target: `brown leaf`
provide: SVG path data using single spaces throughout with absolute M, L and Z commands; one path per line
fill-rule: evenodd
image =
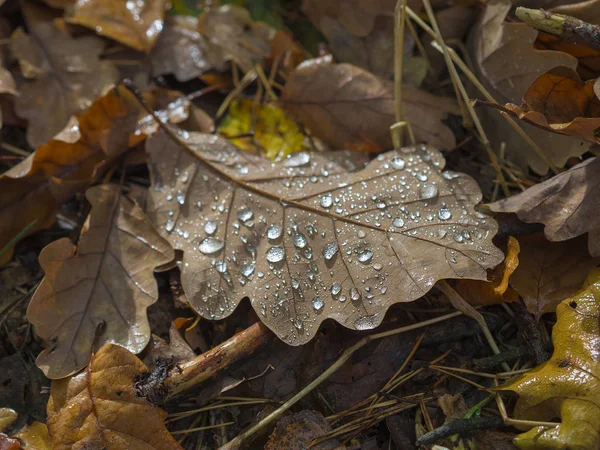
M 98 344 L 115 343 L 137 353 L 145 347 L 150 337 L 150 329 L 145 310 L 158 299 L 158 291 L 153 272 L 156 267 L 173 260 L 174 254 L 168 243 L 159 236 L 139 206 L 120 194 L 120 188 L 115 185 L 101 185 L 88 189 L 86 196 L 93 207 L 75 247 L 67 237 L 56 241 L 42 250 L 39 261 L 46 274 L 30 302 L 27 315 L 37 332 L 50 345 L 37 357 L 37 364 L 50 379 L 61 378 L 73 374 L 88 363 L 97 328 L 104 324 L 104 332 L 97 340 Z
M 0 248 L 4 247 L 9 241 L 29 225 L 34 223 L 25 236 L 49 226 L 54 222 L 55 212 L 61 204 L 77 192 L 89 185 L 97 174 L 102 172 L 100 164 L 112 162 L 130 146 L 130 133 L 134 132 L 139 108 L 137 102 L 128 90 L 119 88 L 96 100 L 86 112 L 79 117 L 79 126 L 82 136 L 78 142 L 71 144 L 62 141 L 52 140 L 37 149 L 30 157 L 0 176 Z M 0 255 L 0 263 L 6 262 L 12 256 L 12 250 Z
M 351 329 L 372 329 L 381 322 L 388 307 L 398 301 L 411 301 L 425 294 L 437 280 L 444 278 L 486 279 L 486 268 L 495 267 L 504 257 L 490 242 L 497 229 L 495 221 L 475 212 L 473 207 L 482 197 L 475 181 L 465 175 L 442 170 L 445 162 L 439 151 L 424 146 L 408 147 L 381 155 L 361 171 L 349 172 L 347 152 L 317 153 L 298 152 L 277 163 L 240 151 L 226 140 L 213 135 L 189 133 L 186 150 L 164 134 L 147 141 L 153 185 L 148 202 L 148 215 L 174 247 L 184 251 L 181 280 L 188 300 L 204 318 L 221 319 L 231 314 L 242 298 L 249 297 L 260 318 L 282 339 L 293 345 L 303 344 L 313 337 L 323 319 L 332 318 Z
M 307 61 L 299 66 L 291 75 L 282 94 L 282 98 L 285 109 L 296 115 L 316 136 L 322 139 L 334 149 L 346 149 L 377 152 L 392 147 L 391 136 L 389 128 L 395 121 L 394 97 L 392 82 L 385 81 L 368 72 L 349 64 L 318 64 Z M 455 137 L 451 130 L 442 123 L 449 113 L 457 113 L 456 104 L 453 100 L 434 96 L 424 91 L 403 86 L 403 102 L 406 119 L 411 125 L 417 141 L 423 141 L 439 148 L 451 148 L 455 146 Z
M 137 0 L 133 3 L 122 0 L 76 0 L 74 6 L 66 17 L 69 22 L 87 27 L 102 35 L 120 42 L 139 51 L 149 52 L 158 38 L 163 26 L 164 16 L 169 4 L 167 0 Z
M 150 55 L 152 66 L 152 71 L 155 76 L 170 73 L 174 74 L 177 80 L 183 82 L 196 78 L 209 70 L 214 69 L 223 72 L 227 67 L 226 61 L 219 47 L 213 45 L 198 31 L 198 18 L 186 16 L 169 16 L 165 22 L 165 27 Z
M 550 241 L 564 241 L 589 232 L 588 248 L 591 256 L 600 256 L 600 224 L 598 220 L 598 204 L 600 204 L 600 158 L 590 158 L 566 171 L 532 187 L 517 195 L 488 205 L 493 212 L 516 213 L 521 220 L 527 223 L 541 223 L 545 225 L 544 233 Z
M 81 113 L 118 78 L 117 70 L 109 63 L 97 59 L 104 48 L 104 43 L 96 37 L 83 37 L 75 39 L 67 35 L 34 6 L 27 4 L 23 11 L 28 19 L 28 35 L 20 27 L 13 33 L 11 45 L 13 54 L 17 56 L 24 76 L 29 79 L 20 88 L 22 94 L 16 99 L 15 108 L 18 115 L 28 120 L 27 138 L 30 145 L 35 148 L 45 143 L 63 129 L 72 115 Z
M 320 437 L 331 431 L 331 427 L 322 414 L 316 411 L 305 410 L 298 413 L 282 418 L 278 423 L 265 446 L 265 450 L 276 450 L 280 449 L 297 450 L 302 450 L 308 447 L 318 450 L 338 449 L 340 444 L 337 440 L 330 440 L 314 446 L 310 445 L 311 441 Z
M 534 81 L 523 97 L 523 104 L 519 106 L 509 103 L 501 110 L 512 114 L 520 119 L 550 131 L 576 137 L 594 143 L 600 143 L 595 131 L 600 127 L 600 101 L 594 91 L 595 80 L 583 82 L 575 70 L 564 67 L 557 67 L 542 75 Z
M 593 258 L 589 256 L 586 246 L 586 239 L 582 236 L 565 242 L 548 242 L 542 233 L 518 238 L 521 245 L 520 264 L 510 278 L 510 284 L 521 296 L 528 310 L 539 319 L 542 314 L 555 311 L 557 305 L 564 299 L 572 295 L 580 289 L 588 273 L 600 263 L 600 258 Z
M 53 443 L 53 450 L 92 449 L 120 450 L 124 449 L 139 450 L 153 449 L 160 450 L 180 449 L 182 448 L 166 429 L 164 423 L 167 413 L 137 396 L 133 384 L 134 377 L 148 371 L 144 364 L 130 352 L 120 346 L 107 344 L 98 351 L 91 359 L 86 369 L 71 378 L 53 381 L 48 409 L 48 426 Z
M 5 434 L 4 433 L 0 433 L 0 450 L 21 450 L 21 447 L 18 441 L 9 437 Z
M 538 32 L 525 24 L 518 22 L 505 22 L 505 18 L 512 5 L 509 0 L 497 0 L 487 3 L 475 27 L 471 39 L 471 53 L 480 79 L 499 103 L 519 103 L 530 86 L 539 76 L 555 67 L 562 66 L 575 68 L 578 62 L 573 56 L 560 52 L 535 49 L 534 44 Z M 531 167 L 536 173 L 545 174 L 548 170 L 548 164 L 494 111 L 490 111 L 485 118 L 485 128 L 493 143 L 505 142 L 508 157 L 524 168 Z M 570 157 L 582 155 L 590 147 L 572 139 L 549 133 L 527 125 L 523 129 L 542 148 L 548 159 L 558 167 L 562 167 Z

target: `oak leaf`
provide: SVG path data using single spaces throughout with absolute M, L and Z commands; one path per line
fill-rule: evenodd
M 13 437 L 17 438 L 21 443 L 22 450 L 52 450 L 52 444 L 47 426 L 40 422 L 34 422 L 30 425 L 28 425 L 14 435 Z
M 181 279 L 188 300 L 203 317 L 220 320 L 232 313 L 242 298 L 248 297 L 259 316 L 280 338 L 293 345 L 303 344 L 312 338 L 323 320 L 330 317 L 349 328 L 368 329 L 377 327 L 390 304 L 415 300 L 428 292 L 437 280 L 445 278 L 485 279 L 487 268 L 495 267 L 503 259 L 502 253 L 490 242 L 498 227 L 493 219 L 475 212 L 473 206 L 481 200 L 481 193 L 475 181 L 465 175 L 443 170 L 445 161 L 438 151 L 426 146 L 407 147 L 380 155 L 363 170 L 351 173 L 344 164 L 349 158 L 344 152 L 320 153 L 297 152 L 278 163 L 238 150 L 226 140 L 213 135 L 189 132 L 185 142 L 174 134 L 153 136 L 147 143 L 152 184 L 146 212 L 174 248 L 184 250 Z
M 576 58 L 563 52 L 537 49 L 533 46 L 538 32 L 524 23 L 504 21 L 513 4 L 507 0 L 496 0 L 487 3 L 471 35 L 470 44 L 471 53 L 480 79 L 500 104 L 521 102 L 523 96 L 532 83 L 542 74 L 558 66 L 575 68 L 577 64 Z M 484 116 L 485 128 L 493 143 L 506 142 L 507 157 L 524 168 L 531 167 L 536 173 L 545 174 L 549 168 L 548 163 L 540 156 L 493 110 Z M 522 128 L 543 150 L 548 160 L 558 167 L 562 167 L 570 157 L 576 157 L 586 152 L 589 146 L 571 138 L 549 133 L 532 126 L 526 125 Z
M 43 145 L 63 129 L 73 114 L 80 114 L 118 78 L 118 73 L 112 64 L 98 59 L 105 46 L 102 40 L 93 36 L 83 37 L 75 39 L 66 34 L 35 7 L 28 3 L 23 11 L 28 19 L 28 35 L 20 27 L 13 33 L 11 43 L 12 51 L 19 61 L 23 74 L 28 80 L 20 86 L 20 96 L 16 98 L 15 106 L 16 114 L 28 120 L 27 141 L 34 148 Z
M 147 372 L 146 366 L 134 355 L 120 346 L 108 344 L 100 349 L 90 360 L 85 370 L 72 377 L 52 382 L 50 398 L 48 405 L 48 426 L 53 445 L 53 450 L 92 449 L 120 450 L 124 449 L 139 450 L 155 449 L 160 450 L 174 450 L 182 448 L 166 429 L 164 423 L 167 413 L 137 395 L 133 385 L 135 378 L 141 374 Z
M 591 158 L 565 171 L 514 196 L 488 205 L 493 212 L 516 213 L 519 219 L 527 223 L 541 223 L 545 225 L 544 234 L 551 241 L 564 241 L 588 233 L 588 248 L 591 255 L 596 257 L 600 255 L 600 224 L 598 220 L 598 204 L 600 204 L 600 158 Z
M 589 271 L 600 263 L 600 258 L 593 258 L 589 256 L 585 237 L 581 236 L 567 241 L 559 242 L 550 242 L 541 234 L 519 237 L 521 246 L 520 263 L 510 278 L 510 284 L 521 296 L 528 310 L 538 319 L 542 314 L 555 312 L 557 305 L 564 299 L 572 295 L 580 289 Z
M 145 347 L 150 338 L 150 329 L 145 310 L 158 299 L 158 290 L 153 272 L 156 267 L 172 261 L 174 254 L 168 243 L 160 237 L 139 206 L 121 195 L 117 185 L 101 185 L 88 189 L 86 196 L 93 207 L 75 247 L 68 238 L 60 239 L 45 247 L 40 254 L 39 261 L 46 274 L 32 298 L 27 313 L 28 320 L 36 327 L 37 332 L 49 345 L 37 358 L 37 364 L 50 379 L 61 378 L 75 373 L 88 363 L 97 328 L 104 325 L 104 333 L 96 340 L 98 344 L 115 343 L 137 353 Z
M 557 308 L 557 322 L 553 328 L 552 338 L 555 350 L 550 360 L 514 380 L 500 387 L 499 390 L 516 392 L 519 396 L 515 409 L 516 418 L 538 421 L 547 421 L 559 416 L 562 420 L 560 424 L 550 428 L 538 426 L 519 436 L 514 441 L 520 448 L 529 450 L 544 449 L 597 449 L 600 445 L 600 364 L 598 350 L 600 346 L 600 270 L 596 269 L 589 274 L 585 288 L 573 296 L 562 301 Z
M 102 164 L 109 163 L 128 149 L 131 144 L 141 141 L 139 136 L 132 140 L 139 110 L 138 103 L 128 90 L 121 88 L 110 92 L 96 100 L 88 110 L 78 118 L 81 137 L 76 143 L 70 144 L 64 141 L 52 140 L 40 147 L 30 156 L 22 162 L 0 176 L 0 248 L 4 247 L 10 240 L 29 226 L 26 235 L 50 226 L 54 221 L 56 211 L 62 203 L 94 181 L 95 176 L 102 173 Z M 6 262 L 12 256 L 12 250 L 0 255 L 0 263 Z
M 134 1 L 112 0 L 76 0 L 66 17 L 68 22 L 84 26 L 95 31 L 99 34 L 111 38 L 139 51 L 149 52 L 158 38 L 163 28 L 164 15 L 169 5 L 168 0 L 138 0 Z
M 394 96 L 392 82 L 385 81 L 366 71 L 350 64 L 324 64 L 309 60 L 300 65 L 291 75 L 283 90 L 282 99 L 284 108 L 293 114 L 315 134 L 334 149 L 345 149 L 378 152 L 392 147 L 391 135 L 389 129 L 395 122 Z M 441 122 L 451 113 L 457 113 L 457 105 L 452 99 L 439 97 L 408 86 L 404 86 L 402 95 L 406 121 L 411 125 L 417 141 L 422 141 L 438 148 L 453 148 L 456 142 L 453 132 Z

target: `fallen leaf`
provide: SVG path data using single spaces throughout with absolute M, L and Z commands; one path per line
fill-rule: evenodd
M 392 147 L 391 135 L 389 129 L 395 122 L 394 96 L 392 82 L 385 81 L 357 67 L 347 64 L 318 64 L 307 61 L 299 66 L 290 76 L 282 95 L 283 107 L 293 114 L 317 136 L 322 139 L 334 149 L 348 149 L 362 151 L 378 152 Z M 441 122 L 451 113 L 457 113 L 457 105 L 452 99 L 433 96 L 426 92 L 407 86 L 403 86 L 403 102 L 406 121 L 410 123 L 417 141 L 422 141 L 438 148 L 453 148 L 456 142 L 453 132 Z
M 95 31 L 99 34 L 111 38 L 139 51 L 149 52 L 158 38 L 163 28 L 164 15 L 169 5 L 168 0 L 137 0 L 133 2 L 108 0 L 76 0 L 66 17 L 68 22 L 84 26 Z
M 534 44 L 535 48 L 542 50 L 551 50 L 566 53 L 577 58 L 578 63 L 576 68 L 577 72 L 584 80 L 595 79 L 600 71 L 600 51 L 591 48 L 579 43 L 574 42 L 569 39 L 564 39 L 560 37 L 540 32 Z
M 543 449 L 597 449 L 600 445 L 600 366 L 598 362 L 598 349 L 600 345 L 600 270 L 596 269 L 588 275 L 586 286 L 572 297 L 564 300 L 557 306 L 557 322 L 553 328 L 552 339 L 555 350 L 550 360 L 499 388 L 503 391 L 514 391 L 519 395 L 514 414 L 516 418 L 537 421 L 548 421 L 560 416 L 561 423 L 549 428 L 538 426 L 516 437 L 514 443 L 521 448 L 530 450 Z
M 227 5 L 219 8 L 210 8 L 199 17 L 199 31 L 208 41 L 214 49 L 219 51 L 222 56 L 218 60 L 234 61 L 244 72 L 251 70 L 256 64 L 260 64 L 270 54 L 272 41 L 275 35 L 276 31 L 264 23 L 252 21 L 248 12 L 243 8 L 233 5 Z
M 52 450 L 52 444 L 47 426 L 40 422 L 34 422 L 18 432 L 13 436 L 21 442 L 21 446 L 23 450 Z
M 509 0 L 496 0 L 487 4 L 474 28 L 470 41 L 471 54 L 475 64 L 479 78 L 500 104 L 521 102 L 523 96 L 532 83 L 542 74 L 558 66 L 575 68 L 578 62 L 573 56 L 560 52 L 535 49 L 534 44 L 538 32 L 524 23 L 514 22 L 505 22 L 505 17 L 512 6 Z M 531 167 L 536 173 L 545 174 L 549 168 L 547 163 L 494 111 L 490 111 L 484 116 L 485 128 L 495 146 L 505 141 L 509 158 L 523 168 Z M 569 158 L 579 156 L 587 151 L 590 145 L 582 145 L 581 141 L 557 135 L 527 125 L 522 128 L 543 150 L 549 160 L 558 167 L 563 167 Z
M 523 104 L 519 106 L 511 103 L 506 104 L 501 110 L 529 123 L 550 131 L 576 137 L 594 143 L 600 143 L 595 133 L 600 127 L 600 101 L 594 92 L 595 79 L 583 82 L 575 70 L 564 67 L 557 67 L 542 75 L 534 81 L 523 97 Z
M 248 99 L 235 99 L 231 104 L 217 131 L 222 135 L 228 138 L 236 146 L 250 152 L 259 153 L 273 160 L 279 160 L 295 152 L 305 149 L 304 137 L 297 125 L 283 110 L 272 104 L 258 104 Z M 248 136 L 236 139 L 240 135 Z
M 4 431 L 10 426 L 14 423 L 18 416 L 17 412 L 10 408 L 4 407 L 0 407 L 0 432 Z
M 16 89 L 16 85 L 11 73 L 6 69 L 2 65 L 2 61 L 0 58 L 0 95 L 5 94 L 13 95 L 14 96 L 19 95 Z M 0 128 L 2 128 L 2 113 L 0 110 Z
M 515 302 L 519 300 L 517 293 L 513 290 L 509 288 L 509 280 L 520 264 L 520 247 L 519 242 L 514 237 L 510 236 L 508 241 L 506 256 L 502 264 L 493 269 L 488 277 L 489 281 L 469 280 L 458 280 L 455 289 L 466 300 L 472 305 L 483 305 L 496 304 L 510 302 Z
M 520 237 L 519 241 L 521 245 L 520 264 L 510 278 L 510 284 L 521 296 L 527 308 L 538 320 L 542 314 L 555 312 L 557 306 L 561 301 L 577 292 L 581 287 L 589 271 L 600 263 L 600 258 L 593 258 L 589 256 L 585 237 L 581 236 L 567 241 L 559 242 L 549 242 L 542 233 L 533 235 Z
M 293 414 L 280 419 L 264 448 L 266 450 L 276 450 L 280 449 L 297 450 L 302 450 L 308 447 L 317 450 L 339 449 L 340 442 L 336 440 L 329 440 L 320 444 L 314 445 L 310 445 L 311 441 L 321 437 L 331 431 L 331 426 L 321 413 L 315 411 L 306 410 Z
M 398 301 L 411 301 L 424 295 L 440 278 L 486 278 L 486 268 L 495 267 L 504 257 L 490 242 L 497 229 L 496 221 L 474 211 L 473 206 L 481 200 L 479 188 L 469 176 L 442 170 L 445 161 L 438 151 L 426 146 L 408 147 L 381 155 L 361 171 L 349 172 L 345 152 L 317 153 L 297 152 L 278 163 L 240 151 L 226 140 L 213 135 L 190 133 L 185 143 L 161 134 L 147 141 L 152 184 L 147 210 L 149 216 L 173 247 L 184 251 L 181 280 L 187 299 L 204 318 L 221 319 L 232 313 L 242 298 L 249 297 L 260 318 L 282 339 L 293 345 L 301 345 L 312 338 L 323 320 L 332 318 L 350 329 L 371 329 L 380 324 L 388 307 Z
M 141 141 L 140 137 L 136 137 L 136 141 L 130 142 L 130 133 L 134 132 L 139 111 L 138 103 L 129 91 L 123 88 L 118 88 L 97 99 L 87 111 L 79 117 L 79 128 L 82 136 L 78 142 L 71 144 L 62 141 L 52 140 L 40 147 L 28 158 L 0 176 L 0 249 L 30 225 L 23 237 L 51 225 L 55 219 L 55 212 L 62 203 L 93 182 L 96 176 L 102 174 L 102 164 L 111 163 L 132 144 Z M 5 263 L 12 255 L 12 249 L 0 255 L 0 264 Z
M 590 158 L 566 171 L 509 198 L 488 205 L 493 212 L 516 213 L 519 219 L 527 223 L 541 223 L 545 225 L 544 234 L 551 241 L 564 241 L 589 232 L 588 245 L 589 251 L 592 256 L 600 256 L 600 225 L 597 219 L 597 206 L 600 202 L 600 158 Z
M 215 48 L 199 31 L 198 18 L 186 16 L 169 16 L 165 22 L 165 27 L 152 51 L 149 56 L 152 64 L 152 71 L 154 76 L 172 73 L 178 81 L 185 82 L 193 79 L 212 69 L 219 71 L 227 70 L 227 65 L 223 55 L 219 48 Z
M 148 449 L 165 450 L 182 448 L 166 429 L 164 423 L 167 413 L 137 395 L 133 385 L 134 378 L 147 371 L 145 365 L 129 351 L 117 345 L 106 344 L 90 360 L 86 369 L 74 376 L 66 379 L 53 381 L 48 406 L 48 428 L 52 438 L 53 450 L 92 449 L 120 450 L 125 449 Z
M 27 3 L 24 12 L 28 19 L 28 35 L 20 27 L 13 33 L 11 44 L 13 54 L 18 58 L 23 74 L 28 80 L 20 86 L 20 96 L 16 98 L 15 107 L 17 115 L 28 120 L 27 139 L 30 145 L 34 148 L 41 146 L 63 129 L 73 114 L 80 114 L 118 78 L 118 71 L 108 62 L 98 60 L 104 48 L 104 41 L 92 36 L 75 39 L 66 34 L 60 29 L 32 4 Z
M 58 239 L 43 249 L 38 260 L 46 275 L 31 300 L 27 313 L 28 318 L 38 333 L 49 345 L 37 358 L 37 365 L 51 379 L 66 377 L 78 371 L 88 363 L 97 328 L 104 324 L 105 330 L 97 340 L 100 346 L 105 343 L 116 343 L 138 354 L 150 339 L 150 329 L 145 310 L 158 299 L 158 291 L 153 272 L 156 267 L 173 260 L 174 254 L 168 243 L 158 235 L 140 207 L 122 195 L 117 185 L 101 185 L 88 189 L 86 196 L 93 207 L 75 247 L 68 238 Z
M 168 360 L 176 364 L 188 361 L 194 358 L 196 354 L 190 347 L 174 323 L 172 323 L 169 329 L 169 343 L 158 337 L 153 335 L 153 339 L 150 343 L 148 347 L 152 347 L 147 351 L 144 361 L 148 366 L 155 366 L 160 359 L 164 360 Z
M 5 434 L 4 433 L 0 433 L 0 450 L 21 450 L 21 447 L 18 441 L 9 437 Z

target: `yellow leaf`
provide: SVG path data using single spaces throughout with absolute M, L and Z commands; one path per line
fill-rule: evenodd
M 7 428 L 17 419 L 18 414 L 14 410 L 9 408 L 4 407 L 0 409 L 0 432 L 4 431 Z
M 290 118 L 284 111 L 272 104 L 259 104 L 247 99 L 236 99 L 231 103 L 228 113 L 219 127 L 218 132 L 223 135 L 230 138 L 241 135 L 253 134 L 253 136 L 231 139 L 232 143 L 242 149 L 253 152 L 259 152 L 273 160 L 279 160 L 304 148 L 304 137 L 295 121 Z
M 552 428 L 536 427 L 516 437 L 515 442 L 521 449 L 533 450 L 544 449 L 596 450 L 600 445 L 600 285 L 600 269 L 595 269 L 588 275 L 586 286 L 575 295 L 562 301 L 557 308 L 557 322 L 553 329 L 553 342 L 555 350 L 550 360 L 528 372 L 519 378 L 500 387 L 501 390 L 510 390 L 520 394 L 515 410 L 515 418 L 539 421 L 548 421 L 557 417 L 561 417 L 561 424 Z
M 18 438 L 21 442 L 22 450 L 50 450 L 52 447 L 51 439 L 46 425 L 40 422 L 34 422 L 17 433 L 12 437 Z

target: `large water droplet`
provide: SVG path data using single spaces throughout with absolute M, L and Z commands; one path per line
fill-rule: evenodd
M 209 221 L 205 224 L 204 229 L 205 233 L 209 235 L 211 235 L 215 233 L 218 227 L 218 226 L 217 222 L 213 221 Z
M 213 254 L 218 252 L 224 248 L 224 242 L 218 239 L 210 237 L 207 237 L 200 243 L 198 248 L 201 253 L 206 254 Z
M 315 311 L 319 311 L 323 308 L 324 304 L 323 300 L 320 295 L 319 297 L 318 295 L 314 297 L 312 301 L 312 305 Z
M 404 169 L 406 165 L 405 160 L 399 157 L 395 157 L 391 160 L 391 164 L 394 169 L 399 170 L 400 170 Z
M 374 328 L 376 323 L 377 318 L 376 314 L 371 316 L 365 316 L 358 319 L 354 322 L 354 327 L 358 330 L 368 330 Z
M 240 273 L 246 277 L 250 277 L 254 273 L 255 267 L 255 262 L 251 262 L 245 264 L 241 266 Z
M 433 184 L 428 184 L 423 186 L 422 186 L 420 190 L 420 194 L 421 198 L 425 199 L 429 199 L 437 197 L 439 191 L 437 185 Z
M 227 263 L 226 263 L 222 261 L 217 261 L 215 264 L 215 265 L 217 272 L 222 274 L 226 272 L 227 272 Z
M 310 153 L 305 152 L 297 152 L 290 155 L 284 160 L 283 165 L 289 167 L 297 167 L 305 165 L 309 163 L 311 159 Z
M 384 209 L 388 206 L 387 205 L 384 201 L 380 201 L 376 203 L 376 207 L 379 209 Z
M 331 287 L 331 294 L 334 296 L 338 296 L 336 295 L 340 294 L 342 287 L 340 283 L 334 282 Z
M 240 209 L 237 213 L 237 218 L 243 223 L 245 223 L 249 221 L 254 217 L 254 213 L 252 209 L 248 208 L 242 208 L 244 209 Z
M 301 249 L 306 247 L 307 243 L 307 240 L 305 236 L 301 233 L 296 233 L 293 237 L 293 242 L 296 247 Z
M 354 287 L 350 289 L 349 294 L 352 301 L 356 301 L 360 300 L 361 295 L 357 288 L 354 288 Z
M 393 226 L 398 228 L 403 227 L 405 223 L 403 219 L 399 217 L 395 217 L 392 222 Z
M 363 249 L 365 250 L 361 250 L 358 254 L 358 260 L 362 263 L 369 263 L 373 257 L 373 252 L 369 249 Z
M 438 216 L 440 220 L 448 220 L 452 218 L 452 213 L 448 207 L 444 205 L 438 210 Z
M 274 263 L 281 262 L 285 257 L 285 249 L 279 246 L 273 246 L 267 251 L 266 256 L 268 262 Z
M 322 252 L 323 256 L 326 260 L 330 260 L 337 254 L 338 250 L 338 246 L 336 242 L 332 242 L 325 245 Z
M 320 203 L 321 207 L 325 208 L 329 208 L 332 206 L 333 202 L 332 196 L 329 193 L 321 198 Z
M 272 224 L 268 227 L 267 232 L 267 238 L 271 240 L 275 240 L 279 238 L 281 236 L 282 232 L 282 226 L 278 224 Z

